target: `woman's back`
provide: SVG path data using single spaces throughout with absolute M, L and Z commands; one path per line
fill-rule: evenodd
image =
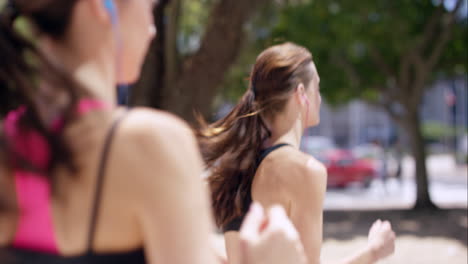
M 99 175 L 106 139 L 113 123 L 121 114 L 114 107 L 116 85 L 133 83 L 138 80 L 146 51 L 156 33 L 151 9 L 158 1 L 71 1 L 51 0 L 23 1 L 9 0 L 0 10 L 1 51 L 3 60 L 0 66 L 0 86 L 2 115 L 20 105 L 27 109 L 18 127 L 32 131 L 42 139 L 43 145 L 50 150 L 50 162 L 37 176 L 40 181 L 34 181 L 32 177 L 17 177 L 18 171 L 10 163 L 20 161 L 2 121 L 0 133 L 0 247 L 29 248 L 44 255 L 51 251 L 63 256 L 76 256 L 91 252 L 100 253 L 119 253 L 144 249 L 148 263 L 212 263 L 213 256 L 209 252 L 208 236 L 212 226 L 208 204 L 200 180 L 193 175 L 201 174 L 201 161 L 191 131 L 178 119 L 163 113 L 142 109 L 130 110 L 115 131 L 103 173 Z M 76 103 L 84 98 L 95 98 L 110 104 L 110 109 L 92 111 L 77 118 L 75 114 Z M 29 231 L 35 228 L 45 230 L 42 235 L 47 237 L 49 252 L 40 251 L 38 242 Z M 19 18 L 25 18 L 35 32 L 20 32 L 15 25 Z M 24 213 L 29 207 L 44 219 L 45 225 L 33 225 L 34 218 Z M 33 197 L 21 183 L 38 187 L 44 191 L 41 198 Z M 57 133 L 49 123 L 59 116 L 63 130 Z M 185 221 L 196 213 L 201 216 L 191 221 Z M 184 149 L 184 154 L 175 153 L 174 149 Z M 193 231 L 189 229 L 189 223 L 198 226 Z M 36 198 L 40 208 L 31 206 Z M 190 247 L 195 240 L 200 249 Z M 33 153 L 36 146 L 29 146 Z M 75 167 L 79 170 L 68 170 Z
M 252 195 L 254 199 L 260 202 L 267 207 L 280 203 L 284 206 L 290 217 L 291 213 L 292 205 L 292 195 L 303 189 L 304 185 L 316 180 L 320 186 L 316 188 L 325 190 L 325 186 L 322 184 L 326 177 L 323 166 L 319 161 L 295 148 L 292 147 L 279 150 L 265 159 L 263 163 L 258 169 L 252 185 Z M 314 198 L 312 191 L 310 190 L 311 198 Z
M 298 230 L 302 231 L 298 225 L 304 217 L 297 217 L 296 206 L 298 204 L 307 203 L 311 205 L 309 209 L 311 214 L 322 214 L 321 208 L 314 211 L 313 204 L 321 204 L 326 185 L 326 176 L 323 165 L 312 157 L 300 151 L 293 147 L 289 146 L 276 149 L 265 158 L 258 167 L 253 180 L 251 193 L 253 201 L 258 201 L 263 207 L 268 208 L 278 204 L 282 205 Z M 238 256 L 239 248 L 237 247 L 239 238 L 239 232 L 226 232 L 225 235 L 227 252 L 229 257 L 230 263 L 236 263 Z M 321 234 L 322 230 L 316 230 Z M 308 195 L 301 195 L 306 193 L 307 191 Z
M 175 170 L 170 149 L 189 149 L 191 157 L 196 157 L 194 141 L 191 137 L 189 128 L 171 115 L 150 110 L 136 109 L 124 114 L 124 110 L 106 111 L 100 110 L 84 115 L 66 129 L 65 134 L 73 152 L 79 172 L 73 175 L 66 169 L 59 167 L 56 172 L 55 191 L 51 201 L 53 229 L 59 255 L 70 256 L 82 255 L 87 252 L 93 207 L 95 202 L 98 171 L 103 153 L 104 143 L 114 121 L 126 114 L 117 128 L 111 144 L 102 184 L 102 194 L 97 212 L 96 230 L 92 248 L 97 254 L 128 252 L 144 248 L 149 249 L 155 245 L 156 240 L 165 241 L 170 237 L 157 232 L 163 227 L 167 231 L 187 228 L 188 221 L 175 220 L 187 214 L 191 214 L 191 210 L 177 207 L 178 202 L 187 203 L 186 196 L 177 194 L 175 187 L 184 190 L 184 185 L 179 187 L 180 177 L 193 175 L 193 171 L 201 168 L 200 160 L 185 159 L 185 164 L 181 164 Z M 200 230 L 186 235 L 209 234 L 211 223 L 207 205 L 200 180 L 192 177 L 187 177 L 185 194 L 192 197 L 191 208 L 205 214 L 197 221 Z M 12 244 L 17 229 L 18 213 L 0 216 L 0 246 L 8 246 Z M 1 189 L 8 190 L 15 190 L 13 171 L 7 164 L 1 163 L 2 173 L 9 173 L 8 181 Z M 146 255 L 152 259 L 157 252 L 151 250 Z M 168 205 L 169 195 L 178 196 Z M 192 173 L 179 174 L 180 170 L 190 170 Z M 168 210 L 170 204 L 178 208 L 174 211 Z M 166 243 L 168 249 L 175 243 Z M 169 226 L 165 219 L 173 222 Z M 10 193 L 15 197 L 16 193 Z
M 81 117 L 72 125 L 68 127 L 65 132 L 67 140 L 71 146 L 79 173 L 72 175 L 70 171 L 60 167 L 55 171 L 54 194 L 50 200 L 52 219 L 53 233 L 59 252 L 64 255 L 79 255 L 86 251 L 91 220 L 92 210 L 94 203 L 98 169 L 102 154 L 105 140 L 114 118 L 123 114 L 122 111 L 114 112 L 103 110 L 94 111 Z M 112 145 L 105 174 L 106 181 L 103 186 L 102 197 L 100 201 L 101 207 L 98 213 L 97 223 L 98 227 L 93 248 L 98 252 L 115 251 L 113 252 L 126 251 L 141 247 L 142 241 L 138 234 L 134 218 L 130 212 L 129 201 L 128 197 L 132 189 L 129 178 L 121 173 L 126 167 L 120 148 L 120 131 L 118 131 Z M 10 245 L 14 239 L 19 218 L 18 211 L 15 218 L 11 218 L 7 221 L 2 221 L 0 232 L 4 234 L 0 242 L 2 246 Z M 5 178 L 9 181 L 5 186 L 5 190 L 15 190 L 14 177 L 11 175 Z M 3 169 L 9 168 L 8 173 L 12 174 L 14 172 L 8 164 L 2 164 Z M 16 207 L 19 201 L 15 201 Z M 99 224 L 103 221 L 107 224 Z

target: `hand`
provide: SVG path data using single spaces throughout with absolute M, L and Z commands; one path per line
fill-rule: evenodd
M 395 247 L 395 234 L 392 229 L 390 222 L 386 221 L 382 222 L 379 218 L 372 226 L 369 232 L 368 239 L 368 245 L 373 253 L 374 257 L 375 257 L 376 261 L 384 258 L 394 253 Z
M 298 233 L 288 218 L 283 208 L 279 206 L 274 206 L 269 210 L 266 216 L 263 209 L 258 203 L 254 203 L 251 208 L 240 230 L 241 264 L 306 264 L 306 259 L 302 245 L 300 241 Z

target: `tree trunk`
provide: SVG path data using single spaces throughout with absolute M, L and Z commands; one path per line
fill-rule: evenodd
M 267 0 L 218 0 L 210 13 L 209 21 L 197 52 L 179 63 L 175 47 L 175 41 L 177 34 L 177 17 L 179 12 L 177 0 L 165 0 L 155 9 L 155 19 L 159 34 L 151 47 L 142 74 L 142 78 L 134 88 L 134 95 L 131 101 L 133 105 L 147 105 L 169 111 L 178 115 L 189 122 L 194 122 L 194 111 L 198 111 L 208 119 L 212 111 L 212 104 L 225 75 L 238 57 L 245 36 L 244 27 L 259 7 L 268 2 Z
M 181 71 L 173 83 L 165 87 L 166 92 L 164 94 L 163 108 L 176 114 L 190 122 L 194 121 L 194 111 L 199 112 L 208 119 L 212 113 L 212 103 L 223 80 L 226 74 L 238 56 L 245 36 L 244 26 L 250 19 L 254 13 L 256 8 L 267 2 L 266 0 L 221 0 L 216 3 L 211 12 L 207 27 L 199 49 L 194 55 L 186 59 L 183 63 Z
M 167 26 L 165 22 L 165 11 L 166 7 L 172 0 L 161 0 L 154 10 L 153 13 L 157 30 L 157 35 L 149 47 L 148 53 L 144 64 L 142 70 L 140 79 L 132 88 L 130 101 L 132 105 L 149 106 L 157 108 L 161 107 L 162 97 L 160 91 L 164 87 L 166 69 L 165 64 L 166 59 L 165 56 L 165 47 L 167 31 Z
M 406 119 L 405 126 L 409 135 L 411 143 L 411 148 L 413 156 L 415 161 L 416 169 L 416 180 L 417 192 L 416 201 L 414 209 L 435 209 L 438 207 L 430 200 L 429 190 L 429 186 L 427 169 L 426 164 L 426 148 L 421 128 L 421 122 L 417 108 L 412 109 L 408 109 L 408 115 Z
M 164 87 L 170 87 L 177 79 L 180 72 L 180 55 L 178 51 L 177 45 L 178 31 L 180 24 L 180 19 L 181 12 L 182 0 L 171 0 L 170 4 L 167 7 L 167 20 L 165 24 L 166 26 L 165 48 L 165 78 Z M 163 95 L 163 99 L 167 96 Z M 168 89 L 164 89 L 167 91 Z

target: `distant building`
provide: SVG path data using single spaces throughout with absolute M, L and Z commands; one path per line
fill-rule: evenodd
M 387 144 L 398 135 L 405 141 L 405 135 L 382 108 L 370 105 L 361 100 L 356 100 L 337 108 L 333 108 L 323 102 L 321 112 L 321 122 L 319 126 L 310 129 L 307 133 L 313 135 L 327 136 L 333 138 L 338 145 L 344 147 L 351 147 L 374 140 L 379 140 Z M 421 108 L 421 115 L 423 122 L 433 122 L 448 126 L 453 126 L 453 116 L 455 116 L 457 126 L 467 128 L 468 126 L 468 113 L 467 109 L 468 105 L 467 77 L 466 76 L 453 80 L 440 80 L 435 82 L 430 89 L 426 91 Z M 464 135 L 461 134 L 457 136 L 461 139 Z

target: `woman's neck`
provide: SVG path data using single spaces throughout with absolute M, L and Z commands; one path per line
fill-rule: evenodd
M 113 74 L 110 73 L 104 68 L 94 61 L 83 63 L 72 72 L 72 76 L 96 98 L 105 102 L 110 105 L 115 105 L 116 101 L 116 88 L 114 84 Z
M 112 63 L 114 59 L 109 52 L 99 52 L 96 49 L 92 54 L 76 47 L 72 47 L 73 49 L 71 53 L 71 48 L 52 41 L 47 41 L 45 45 L 41 45 L 47 57 L 51 59 L 53 63 L 64 69 L 74 79 L 97 99 L 104 101 L 110 105 L 115 105 L 116 100 L 115 73 L 114 64 Z
M 299 149 L 300 144 L 304 129 L 302 122 L 300 118 L 296 118 L 296 119 L 288 122 L 285 118 L 278 117 L 275 121 L 271 123 L 270 129 L 272 133 L 271 137 L 267 143 L 269 145 L 275 145 L 281 143 L 286 143 L 298 149 Z

